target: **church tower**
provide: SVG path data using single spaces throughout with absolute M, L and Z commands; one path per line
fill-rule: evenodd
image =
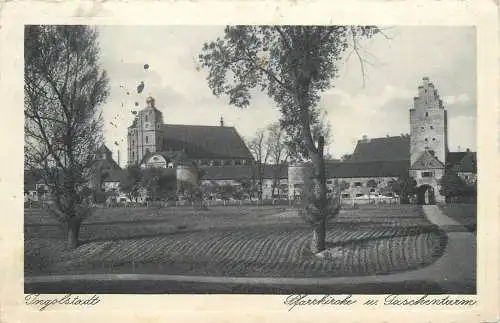
M 155 106 L 155 99 L 149 96 L 146 101 L 146 107 L 140 111 L 138 113 L 132 125 L 128 129 L 128 134 L 127 138 L 128 144 L 128 164 L 139 164 L 146 154 L 161 151 L 163 143 L 163 115 Z
M 444 108 L 437 91 L 432 83 L 430 83 L 428 77 L 423 77 L 423 84 L 418 87 L 418 96 L 414 98 L 414 107 L 410 111 L 410 156 L 412 166 L 420 157 L 426 151 L 433 155 L 444 165 L 446 162 L 446 156 L 448 151 L 447 140 L 447 112 Z

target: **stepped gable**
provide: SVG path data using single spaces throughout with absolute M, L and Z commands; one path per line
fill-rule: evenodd
M 169 124 L 162 127 L 164 139 L 162 150 L 173 150 L 184 151 L 189 158 L 230 158 L 253 159 L 251 154 L 244 142 L 234 127 L 216 126 L 182 125 L 173 125 Z

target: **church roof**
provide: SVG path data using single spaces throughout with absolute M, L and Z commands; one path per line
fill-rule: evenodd
M 163 125 L 164 142 L 163 143 L 163 150 L 177 150 L 184 151 L 189 158 L 218 158 L 222 159 L 227 158 L 232 158 L 253 159 L 251 154 L 244 142 L 234 127 L 216 126 L 180 125 Z
M 359 140 L 353 153 L 350 161 L 355 162 L 387 161 L 410 160 L 410 136 L 394 136 L 392 137 L 387 137 Z

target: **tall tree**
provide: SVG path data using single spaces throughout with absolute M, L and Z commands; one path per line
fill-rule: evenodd
M 136 202 L 140 195 L 141 189 L 142 172 L 139 166 L 135 164 L 130 164 L 126 169 L 126 175 L 121 178 L 119 184 L 120 190 L 126 194 L 130 200 Z
M 272 192 L 271 196 L 274 197 L 276 188 L 279 197 L 280 191 L 280 175 L 282 171 L 286 165 L 289 156 L 288 152 L 288 148 L 286 144 L 286 134 L 277 121 L 268 127 L 268 133 L 267 144 L 269 148 L 270 156 L 270 160 L 273 166 L 273 175 Z
M 91 213 L 90 207 L 84 203 L 88 190 L 83 189 L 87 186 L 93 164 L 94 154 L 102 143 L 102 119 L 100 107 L 107 99 L 109 92 L 107 73 L 99 67 L 99 50 L 96 31 L 92 28 L 84 26 L 37 26 L 31 25 L 25 27 L 24 52 L 25 68 L 24 72 L 25 164 L 35 168 L 43 168 L 42 176 L 45 182 L 50 185 L 54 206 L 49 209 L 66 226 L 68 235 L 68 247 L 77 248 L 81 221 Z
M 171 169 L 167 168 L 157 168 L 153 167 L 142 170 L 141 183 L 141 187 L 145 189 L 150 200 L 155 201 L 164 200 L 172 198 L 176 195 L 177 185 L 177 181 L 175 171 Z
M 402 173 L 396 180 L 391 180 L 390 185 L 394 193 L 398 194 L 400 198 L 400 204 L 408 204 L 410 201 L 410 197 L 416 194 L 417 188 L 417 181 L 406 172 Z
M 257 169 L 258 195 L 259 200 L 262 200 L 263 190 L 263 185 L 264 173 L 266 165 L 270 155 L 270 146 L 268 145 L 267 132 L 265 128 L 257 130 L 253 138 L 249 140 L 247 145 L 255 160 Z
M 312 194 L 309 204 L 304 212 L 314 228 L 311 246 L 313 252 L 321 252 L 325 247 L 326 220 L 338 213 L 339 207 L 336 199 L 327 199 L 324 155 L 324 137 L 314 138 L 314 129 L 320 122 L 320 112 L 318 106 L 320 94 L 332 86 L 332 82 L 338 75 L 339 68 L 347 50 L 351 49 L 358 53 L 360 39 L 371 37 L 379 31 L 378 27 L 364 26 L 227 26 L 223 37 L 204 44 L 199 60 L 202 67 L 208 69 L 208 85 L 216 96 L 229 95 L 229 103 L 238 107 L 247 107 L 250 103 L 252 90 L 256 88 L 266 92 L 269 97 L 273 99 L 281 113 L 280 123 L 296 147 L 295 151 L 312 162 L 313 168 Z

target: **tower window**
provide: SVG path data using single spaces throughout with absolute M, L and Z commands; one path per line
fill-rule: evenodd
M 146 145 L 148 142 L 148 136 L 145 137 L 146 141 Z

